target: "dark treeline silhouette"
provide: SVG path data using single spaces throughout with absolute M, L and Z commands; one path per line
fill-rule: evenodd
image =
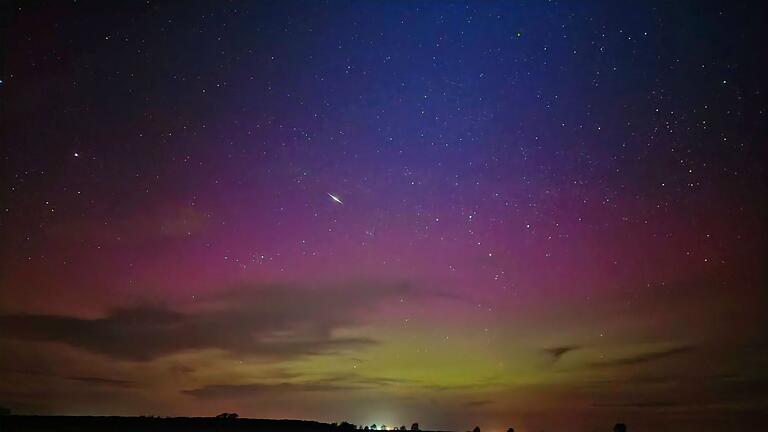
M 103 416 L 97 417 L 4 415 L 0 417 L 0 432 L 147 432 L 220 432 L 232 431 L 255 432 L 353 432 L 365 429 L 373 429 L 373 427 L 353 424 L 348 422 L 332 423 L 298 420 L 279 420 L 239 418 L 236 413 L 222 413 L 215 417 L 172 417 L 168 418 L 148 416 L 132 417 Z M 421 431 L 417 422 L 411 426 L 411 431 Z M 395 428 L 399 430 L 408 430 L 404 425 Z M 376 430 L 385 426 L 381 424 Z
M 215 417 L 122 417 L 110 416 L 96 417 L 11 415 L 6 409 L 0 417 L 0 432 L 154 432 L 223 432 L 232 431 L 255 432 L 347 432 L 383 430 L 385 425 L 356 425 L 345 421 L 340 423 L 325 423 L 313 421 L 258 419 L 241 418 L 235 413 L 222 413 Z M 613 426 L 613 432 L 627 432 L 627 426 L 621 422 Z M 418 423 L 413 423 L 409 431 L 430 432 L 421 430 Z M 404 431 L 408 429 L 403 425 L 392 429 Z M 480 432 L 480 427 L 475 427 L 472 432 Z M 514 432 L 514 428 L 509 428 L 506 432 Z

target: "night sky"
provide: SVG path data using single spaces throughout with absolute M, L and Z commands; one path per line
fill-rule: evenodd
M 17 413 L 92 415 L 215 415 L 224 411 L 257 418 L 294 418 L 465 430 L 479 424 L 483 431 L 599 431 L 623 421 L 633 430 L 728 431 L 768 420 L 768 327 L 766 293 L 766 98 L 764 6 L 736 1 L 594 2 L 529 0 L 524 2 L 352 1 L 308 2 L 22 2 L 3 5 L 0 62 L 0 404 Z

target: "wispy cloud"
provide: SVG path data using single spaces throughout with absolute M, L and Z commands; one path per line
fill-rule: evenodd
M 288 383 L 266 384 L 262 383 L 246 384 L 227 384 L 209 385 L 194 389 L 181 391 L 182 393 L 199 398 L 231 398 L 252 397 L 265 394 L 273 395 L 280 393 L 307 392 L 348 391 L 358 389 L 357 387 L 337 384 L 318 382 L 310 382 L 306 383 Z
M 0 316 L 0 333 L 3 337 L 28 340 L 63 342 L 70 345 L 117 358 L 136 360 L 146 360 L 181 351 L 210 348 L 243 354 L 260 355 L 282 358 L 360 348 L 378 343 L 368 337 L 342 337 L 335 335 L 336 329 L 351 328 L 363 321 L 366 313 L 388 300 L 413 292 L 406 284 L 350 284 L 318 287 L 292 285 L 244 286 L 210 298 L 192 310 L 178 310 L 163 306 L 144 306 L 115 309 L 103 318 L 89 319 L 62 316 L 17 314 Z
M 590 363 L 592 367 L 610 367 L 627 366 L 647 363 L 687 353 L 694 351 L 694 347 L 686 345 L 668 349 L 643 353 L 631 356 Z
M 369 377 L 351 373 L 327 375 L 312 379 L 305 379 L 301 381 L 287 381 L 275 383 L 223 384 L 207 385 L 199 388 L 183 391 L 184 394 L 204 398 L 233 398 L 243 396 L 254 396 L 266 393 L 271 394 L 301 392 L 325 392 L 376 389 L 399 385 L 418 385 L 417 381 L 399 378 L 383 377 Z
M 544 349 L 542 351 L 550 357 L 553 362 L 557 362 L 566 354 L 572 352 L 581 348 L 580 346 L 572 345 L 566 345 L 562 346 L 558 346 Z
M 635 402 L 622 402 L 600 403 L 595 403 L 590 406 L 600 408 L 664 408 L 681 406 L 681 404 L 675 402 L 663 401 L 639 401 Z
M 33 377 L 38 377 L 76 381 L 91 384 L 126 388 L 136 386 L 136 381 L 94 376 L 65 376 L 55 373 L 36 370 L 10 369 L 0 369 L 0 373 L 6 373 L 22 375 Z
M 487 406 L 493 404 L 493 401 L 489 400 L 476 400 L 474 401 L 470 401 L 465 404 L 466 406 L 475 408 Z
M 117 387 L 128 388 L 136 386 L 136 382 L 128 380 L 115 379 L 99 377 L 85 376 L 71 376 L 65 378 L 67 379 L 91 384 Z

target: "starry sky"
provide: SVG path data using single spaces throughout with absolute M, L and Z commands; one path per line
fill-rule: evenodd
M 308 419 L 465 430 L 479 424 L 484 431 L 606 430 L 620 420 L 634 430 L 725 431 L 767 420 L 768 348 L 766 310 L 765 79 L 763 6 L 736 1 L 594 2 L 528 0 L 512 2 L 331 1 L 203 2 L 12 2 L 3 4 L 0 62 L 0 179 L 0 404 L 18 413 L 94 415 L 213 415 L 226 411 L 250 417 Z

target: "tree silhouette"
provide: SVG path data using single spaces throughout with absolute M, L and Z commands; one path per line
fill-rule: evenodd
M 413 431 L 419 431 L 419 424 L 417 423 L 413 423 L 410 430 Z
M 613 432 L 627 432 L 627 426 L 623 423 L 616 423 L 613 428 Z
M 370 428 L 372 430 L 378 430 L 378 428 L 376 424 L 372 424 Z
M 479 427 L 476 426 L 473 430 L 473 432 L 481 432 Z

